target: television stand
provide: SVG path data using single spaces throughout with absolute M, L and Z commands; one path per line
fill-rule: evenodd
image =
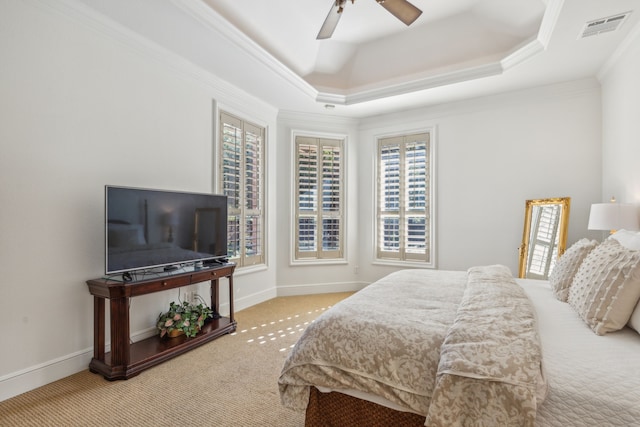
M 88 368 L 91 372 L 101 374 L 108 380 L 128 379 L 149 368 L 211 341 L 225 334 L 235 332 L 237 323 L 234 319 L 233 284 L 234 263 L 228 263 L 224 265 L 214 265 L 186 272 L 176 273 L 138 281 L 121 281 L 104 278 L 86 281 L 90 292 L 94 297 L 94 355 Z M 206 281 L 211 281 L 211 307 L 215 313 L 219 313 L 219 278 L 227 278 L 229 286 L 229 300 L 230 312 L 229 317 L 221 317 L 207 321 L 201 330 L 195 337 L 189 338 L 184 335 L 173 338 L 162 338 L 158 335 L 130 344 L 129 298 L 181 287 Z M 105 352 L 105 300 L 109 300 L 111 352 Z

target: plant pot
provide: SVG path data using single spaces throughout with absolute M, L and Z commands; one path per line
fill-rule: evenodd
M 184 331 L 180 329 L 174 329 L 170 331 L 167 334 L 168 337 L 173 338 L 183 335 L 184 335 Z

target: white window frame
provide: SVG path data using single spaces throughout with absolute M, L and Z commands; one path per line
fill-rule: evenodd
M 374 198 L 374 216 L 373 220 L 374 250 L 373 256 L 374 264 L 378 264 L 432 268 L 436 268 L 436 235 L 435 230 L 436 218 L 435 214 L 436 198 L 435 190 L 436 168 L 436 135 L 435 128 L 429 128 L 386 135 L 379 135 L 375 137 Z M 382 210 L 381 183 L 382 178 L 381 149 L 382 144 L 398 144 L 403 153 L 407 144 L 425 138 L 420 136 L 425 134 L 428 154 L 427 164 L 428 170 L 425 177 L 428 181 L 425 186 L 425 201 L 426 205 L 424 213 L 426 215 L 425 234 L 427 234 L 425 254 L 417 254 L 406 250 L 405 221 L 412 212 L 405 209 L 406 189 L 405 177 L 400 180 L 399 187 L 400 206 L 397 213 L 400 218 L 401 223 L 399 227 L 399 251 L 384 251 L 381 247 L 381 219 L 388 211 Z M 400 154 L 402 163 L 404 160 L 404 154 Z
M 219 135 L 218 159 L 217 163 L 218 169 L 218 194 L 230 195 L 225 188 L 225 151 L 224 132 L 226 123 L 240 130 L 242 145 L 238 152 L 239 159 L 238 163 L 240 168 L 238 172 L 239 185 L 238 190 L 238 206 L 233 206 L 233 201 L 229 199 L 228 212 L 229 235 L 233 227 L 230 223 L 233 217 L 238 217 L 239 241 L 239 256 L 230 255 L 229 260 L 235 262 L 238 268 L 262 265 L 266 264 L 266 210 L 265 206 L 266 200 L 266 128 L 255 124 L 224 111 L 220 110 L 218 115 Z M 247 192 L 248 186 L 246 154 L 249 142 L 246 137 L 248 132 L 257 136 L 260 141 L 259 154 L 261 158 L 257 167 L 258 171 L 254 175 L 257 183 L 253 185 L 259 187 L 256 206 L 252 208 L 247 207 Z M 260 222 L 256 242 L 253 247 L 257 247 L 257 254 L 247 254 L 247 224 L 250 217 L 258 217 Z
M 291 265 L 310 264 L 323 264 L 346 263 L 346 232 L 347 228 L 346 207 L 347 200 L 346 167 L 347 163 L 346 148 L 346 135 L 293 131 L 291 140 L 292 190 L 291 188 L 292 200 L 291 259 Z M 340 163 L 339 180 L 341 184 L 339 201 L 340 205 L 337 212 L 327 212 L 320 210 L 304 213 L 300 212 L 299 205 L 300 174 L 298 167 L 298 144 L 306 144 L 322 146 L 331 146 L 338 147 L 340 151 Z M 318 226 L 318 233 L 322 230 L 321 225 L 323 219 L 337 218 L 340 225 L 339 232 L 339 250 L 325 251 L 321 249 L 314 251 L 299 251 L 299 218 L 306 215 L 315 216 Z M 316 206 L 322 206 L 321 193 L 317 193 Z M 321 238 L 316 238 L 317 244 L 321 246 Z M 322 179 L 318 176 L 318 182 Z

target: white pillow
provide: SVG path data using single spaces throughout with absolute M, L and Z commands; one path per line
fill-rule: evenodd
M 583 261 L 586 257 L 599 243 L 595 240 L 591 240 L 584 238 L 571 245 L 563 255 L 559 257 L 548 279 L 556 298 L 561 301 L 566 302 L 569 294 L 569 290 L 574 277 Z
M 640 301 L 636 306 L 632 314 L 628 323 L 628 326 L 640 333 Z
M 596 334 L 600 335 L 621 329 L 628 323 L 640 298 L 640 251 L 636 251 L 625 248 L 615 239 L 607 239 L 590 252 L 580 266 L 570 287 L 568 301 L 571 305 Z
M 608 239 L 612 239 L 616 240 L 624 247 L 633 250 L 640 250 L 640 233 L 621 229 L 611 235 Z
M 613 239 L 618 241 L 621 245 L 629 249 L 636 250 L 640 250 L 640 232 L 635 232 L 622 229 L 608 237 L 609 239 Z M 633 312 L 629 321 L 628 326 L 640 333 L 640 301 L 635 308 Z

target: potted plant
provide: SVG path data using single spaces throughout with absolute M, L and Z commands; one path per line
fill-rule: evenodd
M 199 296 L 196 297 L 201 301 L 197 304 L 186 301 L 179 303 L 171 302 L 168 311 L 160 314 L 157 323 L 157 328 L 160 332 L 160 337 L 168 336 L 175 337 L 184 334 L 188 337 L 195 337 L 209 317 L 213 318 L 213 310 L 205 304 Z

